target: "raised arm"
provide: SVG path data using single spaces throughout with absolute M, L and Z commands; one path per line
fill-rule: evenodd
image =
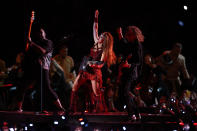
M 95 12 L 95 15 L 93 27 L 93 34 L 94 42 L 97 43 L 99 38 L 98 33 L 98 15 L 99 13 L 97 9 Z
M 119 40 L 121 40 L 123 38 L 122 29 L 120 26 L 118 29 L 117 27 L 117 31 Z

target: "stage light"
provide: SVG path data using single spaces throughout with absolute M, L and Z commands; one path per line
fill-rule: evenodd
M 126 109 L 126 105 L 124 105 L 124 109 Z
M 178 21 L 178 23 L 180 26 L 184 26 L 184 22 L 182 21 Z
M 7 122 L 3 122 L 3 125 L 6 126 L 9 124 Z
M 81 126 L 88 127 L 88 122 L 86 118 L 84 117 L 82 117 L 78 119 L 79 122 Z
M 175 99 L 171 98 L 171 102 L 174 102 L 174 100 Z
M 189 131 L 190 127 L 189 124 L 185 124 L 183 128 L 183 131 Z
M 185 5 L 183 6 L 184 10 L 188 10 L 188 7 Z
M 14 128 L 9 128 L 9 131 L 14 131 Z
M 179 122 L 180 127 L 181 126 L 184 126 L 184 123 L 183 122 Z
M 175 103 L 176 101 L 176 99 L 172 98 L 171 97 L 171 102 Z
M 84 119 L 82 118 L 77 119 L 80 121 L 81 121 Z
M 8 90 L 11 91 L 17 90 L 16 89 L 16 87 L 12 87 Z
M 193 123 L 194 126 L 197 126 L 197 123 Z
M 24 130 L 28 131 L 27 130 L 29 129 L 25 126 Z
M 163 89 L 161 87 L 157 89 L 157 92 L 159 92 Z
M 31 127 L 33 127 L 33 124 L 31 123 L 28 125 Z
M 81 120 L 80 125 L 84 125 L 86 123 L 82 121 Z
M 60 117 L 64 120 L 66 119 L 65 116 Z
M 87 124 L 86 122 L 85 127 L 88 127 L 88 123 Z
M 54 121 L 54 125 L 58 125 L 58 121 Z
M 124 126 L 122 127 L 124 131 L 126 131 L 126 127 Z
M 153 88 L 149 88 L 148 91 L 150 93 L 154 92 L 153 91 Z

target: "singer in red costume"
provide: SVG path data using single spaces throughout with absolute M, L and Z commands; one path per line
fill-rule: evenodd
M 109 67 L 116 62 L 116 58 L 115 54 L 113 50 L 113 45 L 114 41 L 113 40 L 113 36 L 108 32 L 101 33 L 100 37 L 98 34 L 98 19 L 99 11 L 97 10 L 95 11 L 95 15 L 93 27 L 93 32 L 94 42 L 95 42 L 93 46 L 90 50 L 90 54 L 83 58 L 86 58 L 86 61 L 83 61 L 79 73 L 74 82 L 71 95 L 70 110 L 72 112 L 76 112 L 77 100 L 77 94 L 76 94 L 80 86 L 89 80 L 91 81 L 91 84 L 94 96 L 92 99 L 94 98 L 95 106 L 94 112 L 103 112 L 104 110 L 104 108 L 102 102 L 101 90 L 102 86 L 102 74 L 101 69 L 105 63 Z

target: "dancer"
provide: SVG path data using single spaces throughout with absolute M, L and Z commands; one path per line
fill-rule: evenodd
M 117 31 L 120 42 L 118 46 L 119 46 L 119 56 L 120 54 L 123 56 L 123 60 L 121 65 L 120 63 L 119 74 L 119 81 L 121 82 L 121 86 L 120 89 L 123 89 L 119 92 L 121 93 L 120 96 L 123 96 L 122 101 L 126 101 L 125 102 L 127 108 L 129 121 L 130 120 L 135 120 L 139 118 L 140 119 L 141 118 L 137 105 L 136 101 L 135 101 L 133 96 L 135 96 L 130 92 L 134 91 L 133 92 L 137 91 L 135 89 L 138 83 L 142 68 L 143 60 L 143 51 L 142 44 L 140 43 L 144 42 L 144 37 L 141 31 L 138 27 L 134 26 L 128 26 L 126 30 L 126 32 L 124 36 L 123 36 L 122 32 L 122 28 L 120 27 Z M 139 93 L 135 94 L 138 95 L 139 95 Z
M 98 112 L 102 112 L 104 111 L 104 107 L 103 107 L 101 91 L 102 85 L 102 74 L 101 69 L 105 63 L 109 67 L 116 62 L 116 58 L 115 54 L 113 50 L 113 39 L 112 35 L 108 32 L 105 32 L 98 36 L 98 18 L 99 12 L 97 9 L 95 12 L 95 17 L 93 27 L 93 32 L 94 42 L 95 42 L 93 46 L 90 50 L 90 53 L 88 57 L 84 57 L 84 61 L 81 63 L 85 63 L 80 66 L 81 67 L 78 75 L 75 80 L 74 85 L 72 89 L 71 100 L 70 105 L 70 109 L 72 112 L 76 112 L 76 105 L 77 97 L 76 93 L 80 86 L 89 80 L 91 81 L 91 83 L 95 99 L 96 108 L 94 111 Z

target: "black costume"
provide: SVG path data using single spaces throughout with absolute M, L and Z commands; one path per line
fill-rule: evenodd
M 123 62 L 127 60 L 130 65 L 131 63 L 131 67 L 129 68 L 122 68 L 122 73 L 121 82 L 122 82 L 120 90 L 120 97 L 122 96 L 123 97 L 119 99 L 121 99 L 127 103 L 124 104 L 126 104 L 128 112 L 128 115 L 131 116 L 135 114 L 136 115 L 140 114 L 139 113 L 137 105 L 133 98 L 130 94 L 130 92 L 134 89 L 137 84 L 139 80 L 139 77 L 141 73 L 143 61 L 143 49 L 141 43 L 140 44 L 137 40 L 132 43 L 129 42 L 124 38 L 120 40 L 119 48 L 120 50 L 119 55 L 121 54 L 123 57 Z M 131 56 L 131 58 L 128 58 L 128 56 Z
M 38 53 L 36 50 L 37 47 L 33 46 L 35 45 L 30 46 L 28 50 L 25 54 L 24 62 L 23 63 L 24 77 L 22 82 L 22 86 L 18 88 L 18 95 L 17 100 L 20 102 L 22 102 L 24 98 L 26 90 L 27 89 L 31 88 L 31 86 L 35 86 L 39 87 L 39 89 L 38 92 L 42 86 L 43 105 L 44 108 L 46 103 L 46 100 L 49 100 L 56 101 L 58 98 L 56 94 L 52 89 L 50 85 L 49 72 L 50 65 L 51 63 L 51 59 L 53 51 L 53 43 L 51 40 L 45 39 L 40 39 L 33 42 L 46 50 L 46 53 L 44 54 Z

